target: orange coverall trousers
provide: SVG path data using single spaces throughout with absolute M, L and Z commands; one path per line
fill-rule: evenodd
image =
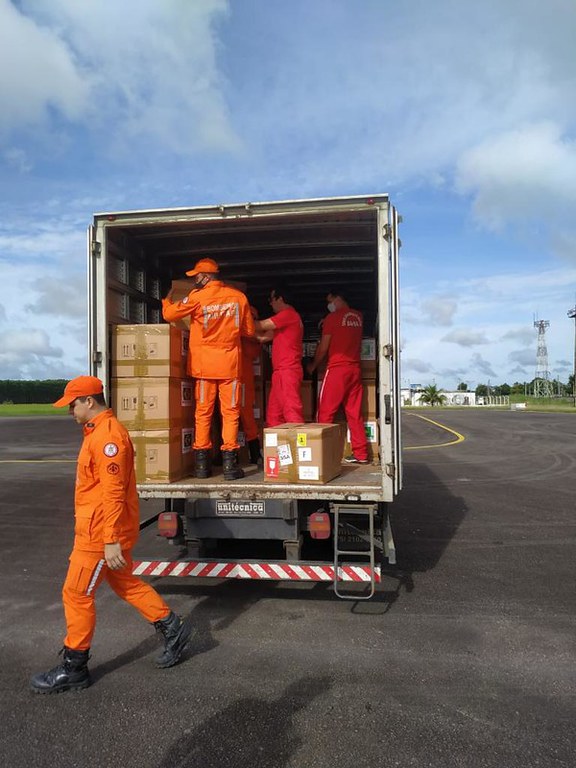
M 241 386 L 240 419 L 245 435 L 246 441 L 250 441 L 259 437 L 259 432 L 254 415 L 255 390 L 254 381 L 254 375 L 252 369 L 252 364 L 250 360 L 245 366 L 243 373 L 243 380 Z
M 107 565 L 102 553 L 73 550 L 70 558 L 70 562 L 62 593 L 67 629 L 67 634 L 64 642 L 65 646 L 73 650 L 89 650 L 96 625 L 95 593 L 104 578 L 116 594 L 135 608 L 147 622 L 153 623 L 167 617 L 171 609 L 151 586 L 132 574 L 132 560 L 130 551 L 124 550 L 122 554 L 127 562 L 126 566 L 120 570 L 110 570 Z
M 222 451 L 234 451 L 239 448 L 238 437 L 238 431 L 240 414 L 239 391 L 239 381 L 235 379 L 227 380 L 197 379 L 195 386 L 196 407 L 195 414 L 195 438 L 193 448 L 197 450 L 206 450 L 212 448 L 211 433 L 211 423 L 217 394 L 219 398 L 222 421 Z

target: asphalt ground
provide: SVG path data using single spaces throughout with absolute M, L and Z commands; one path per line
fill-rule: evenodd
M 0 419 L 0 607 L 0 748 L 5 766 L 121 766 L 125 768 L 259 767 L 346 768 L 408 766 L 517 768 L 574 766 L 576 750 L 575 544 L 576 522 L 576 415 L 484 410 L 426 411 L 425 415 L 463 435 L 464 440 L 412 412 L 404 413 L 404 490 L 391 509 L 399 566 L 389 569 L 377 598 L 368 603 L 338 601 L 326 585 L 157 579 L 152 581 L 178 613 L 191 613 L 197 629 L 189 657 L 174 669 L 156 670 L 153 661 L 158 645 L 151 628 L 104 585 L 98 596 L 99 623 L 92 650 L 91 668 L 95 684 L 83 692 L 38 696 L 28 690 L 29 677 L 56 664 L 64 630 L 60 594 L 72 537 L 72 497 L 79 428 L 67 418 Z M 135 554 L 143 556 L 159 544 L 152 530 L 146 530 Z

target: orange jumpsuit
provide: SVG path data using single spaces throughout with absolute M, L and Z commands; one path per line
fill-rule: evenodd
M 96 623 L 95 593 L 104 578 L 116 594 L 135 607 L 150 624 L 163 619 L 170 613 L 170 608 L 152 587 L 133 575 L 131 551 L 139 535 L 139 511 L 134 468 L 134 450 L 127 431 L 108 408 L 84 426 L 84 438 L 78 458 L 75 497 L 75 537 L 67 575 L 63 589 L 63 599 L 67 628 L 65 646 L 74 650 L 89 650 Z M 104 544 L 120 542 L 127 565 L 118 571 L 109 569 L 104 558 Z
M 255 329 L 247 298 L 243 293 L 217 280 L 213 280 L 200 290 L 194 290 L 181 301 L 173 303 L 168 299 L 162 300 L 163 318 L 170 322 L 190 316 L 189 354 L 187 368 L 188 372 L 196 381 L 195 441 L 194 450 L 206 450 L 212 447 L 210 428 L 216 397 L 219 396 L 222 424 L 222 451 L 238 450 L 238 427 L 240 411 L 240 395 L 239 388 L 242 372 L 241 337 L 253 337 Z
M 242 376 L 240 410 L 240 418 L 247 442 L 254 440 L 259 437 L 258 427 L 255 420 L 254 413 L 255 390 L 254 383 L 253 361 L 257 359 L 261 351 L 261 344 L 254 339 L 242 338 Z

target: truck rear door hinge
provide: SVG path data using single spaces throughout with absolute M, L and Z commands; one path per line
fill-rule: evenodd
M 396 474 L 396 465 L 393 463 L 387 463 L 386 466 L 386 474 L 391 478 L 395 478 Z
M 385 344 L 387 345 L 383 345 L 382 351 L 383 355 L 386 359 L 392 360 L 393 358 L 394 353 L 394 349 L 392 344 Z
M 390 224 L 386 224 L 383 226 L 383 230 L 382 235 L 385 240 L 389 240 L 391 236 L 391 228 Z
M 103 359 L 103 357 L 102 352 L 100 351 L 95 350 L 92 354 L 92 362 L 95 363 L 101 363 Z
M 101 254 L 102 248 L 101 244 L 99 241 L 93 240 L 91 244 L 91 255 L 96 258 L 99 258 Z

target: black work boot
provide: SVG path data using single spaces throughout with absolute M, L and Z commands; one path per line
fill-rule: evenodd
M 197 478 L 204 479 L 210 477 L 211 472 L 210 463 L 210 451 L 208 450 L 200 449 L 195 451 L 195 469 L 194 476 Z
M 164 641 L 164 648 L 162 653 L 156 660 L 156 666 L 160 668 L 166 668 L 174 666 L 179 660 L 182 654 L 188 646 L 192 632 L 192 622 L 189 616 L 183 619 L 171 611 L 169 615 L 164 619 L 154 622 L 154 627 L 162 634 Z
M 87 664 L 89 657 L 89 650 L 77 651 L 64 647 L 59 653 L 63 655 L 62 663 L 47 672 L 36 674 L 31 680 L 31 688 L 35 693 L 47 694 L 87 688 L 91 685 L 91 679 Z
M 245 477 L 244 476 L 244 472 L 238 465 L 238 455 L 237 451 L 222 451 L 223 461 L 223 475 L 225 480 L 233 480 Z
M 259 438 L 255 438 L 255 439 L 248 441 L 249 457 L 251 464 L 255 464 L 259 467 L 263 467 L 263 460 Z

